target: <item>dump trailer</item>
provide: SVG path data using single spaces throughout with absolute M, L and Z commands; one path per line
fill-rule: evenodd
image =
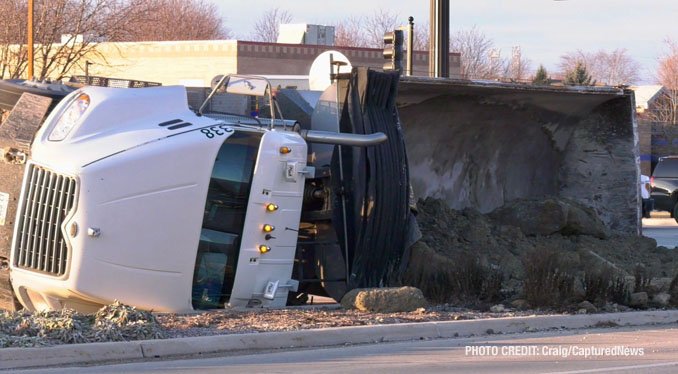
M 593 86 L 554 86 L 471 80 L 416 77 L 402 77 L 397 100 L 399 117 L 403 125 L 412 186 L 417 198 L 433 197 L 443 200 L 453 209 L 473 208 L 483 213 L 490 212 L 512 200 L 547 196 L 573 199 L 593 208 L 609 230 L 641 234 L 642 201 L 639 186 L 640 171 L 634 93 L 626 87 Z
M 350 288 L 387 284 L 397 277 L 405 250 L 411 218 L 407 161 L 402 132 L 395 107 L 399 73 L 383 73 L 355 67 L 351 73 L 333 74 L 334 84 L 321 94 L 309 121 L 284 119 L 271 85 L 265 78 L 233 75 L 221 77 L 203 104 L 189 109 L 186 88 L 177 86 L 124 89 L 85 86 L 68 95 L 54 108 L 22 151 L 25 157 L 12 165 L 13 183 L 22 185 L 21 191 L 10 190 L 5 199 L 13 230 L 11 251 L 3 241 L 5 262 L 14 296 L 27 310 L 56 310 L 66 308 L 89 312 L 116 300 L 147 310 L 173 312 L 230 307 L 282 307 L 305 293 L 323 293 L 338 299 Z M 252 97 L 261 116 L 209 112 L 209 101 L 219 93 Z

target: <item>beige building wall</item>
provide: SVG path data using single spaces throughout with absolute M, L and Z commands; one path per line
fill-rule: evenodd
M 189 86 L 209 86 L 213 77 L 220 74 L 240 73 L 245 74 L 290 75 L 307 75 L 314 59 L 323 52 L 329 50 L 337 50 L 346 55 L 354 66 L 365 66 L 381 69 L 385 61 L 382 56 L 382 50 L 375 49 L 267 43 L 231 40 L 213 40 L 207 41 L 136 42 L 124 43 L 101 43 L 97 48 L 97 53 L 87 59 L 95 64 L 89 66 L 89 74 L 101 76 L 157 82 L 167 85 L 183 84 Z M 414 65 L 414 75 L 428 75 L 428 52 L 415 52 Z M 450 53 L 450 70 L 452 77 L 459 77 L 460 67 L 459 53 Z M 79 70 L 75 69 L 72 75 L 84 75 L 84 69 Z
M 101 43 L 97 48 L 98 56 L 93 56 L 89 60 L 95 63 L 89 67 L 89 74 L 110 77 L 159 82 L 165 85 L 173 85 L 191 83 L 209 86 L 211 79 L 219 73 L 235 73 L 237 69 L 237 41 L 231 40 L 217 41 L 185 41 L 161 42 L 107 43 Z M 84 70 L 73 71 L 73 75 L 84 75 Z

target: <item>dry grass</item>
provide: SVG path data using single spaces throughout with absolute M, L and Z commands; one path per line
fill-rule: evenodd
M 582 286 L 585 292 L 584 299 L 592 303 L 600 305 L 605 304 L 611 295 L 613 279 L 613 270 L 609 265 L 593 263 L 595 264 L 587 266 L 581 279 Z
M 569 266 L 559 255 L 556 251 L 537 248 L 526 253 L 522 261 L 525 277 L 522 289 L 523 297 L 534 307 L 557 307 L 561 306 L 570 300 L 573 294 L 573 287 L 575 278 L 569 270 Z
M 634 292 L 646 292 L 649 294 L 654 292 L 651 285 L 652 276 L 647 268 L 641 264 L 639 264 L 634 267 L 633 273 L 635 281 Z
M 411 260 L 404 278 L 404 284 L 419 288 L 428 300 L 435 303 L 444 303 L 451 302 L 471 306 L 482 306 L 487 303 L 491 303 L 499 300 L 503 279 L 502 274 L 481 264 L 479 258 L 472 256 L 462 256 L 454 261 L 438 254 L 424 243 L 419 242 L 413 246 Z

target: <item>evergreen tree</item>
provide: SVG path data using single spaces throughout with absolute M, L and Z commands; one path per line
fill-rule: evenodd
M 544 65 L 540 65 L 532 81 L 532 84 L 537 85 L 549 85 L 551 84 L 551 80 L 548 76 L 548 74 L 546 70 L 543 66 Z
M 579 86 L 586 86 L 595 85 L 596 81 L 592 81 L 592 77 L 588 72 L 585 65 L 580 61 L 578 61 L 575 66 L 573 70 L 570 70 L 565 73 L 565 78 L 563 83 L 566 85 Z

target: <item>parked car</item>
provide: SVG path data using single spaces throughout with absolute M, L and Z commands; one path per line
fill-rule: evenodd
M 678 222 L 678 156 L 660 157 L 650 180 L 651 188 L 651 198 L 654 199 L 654 209 L 656 210 L 669 212 L 674 219 Z

